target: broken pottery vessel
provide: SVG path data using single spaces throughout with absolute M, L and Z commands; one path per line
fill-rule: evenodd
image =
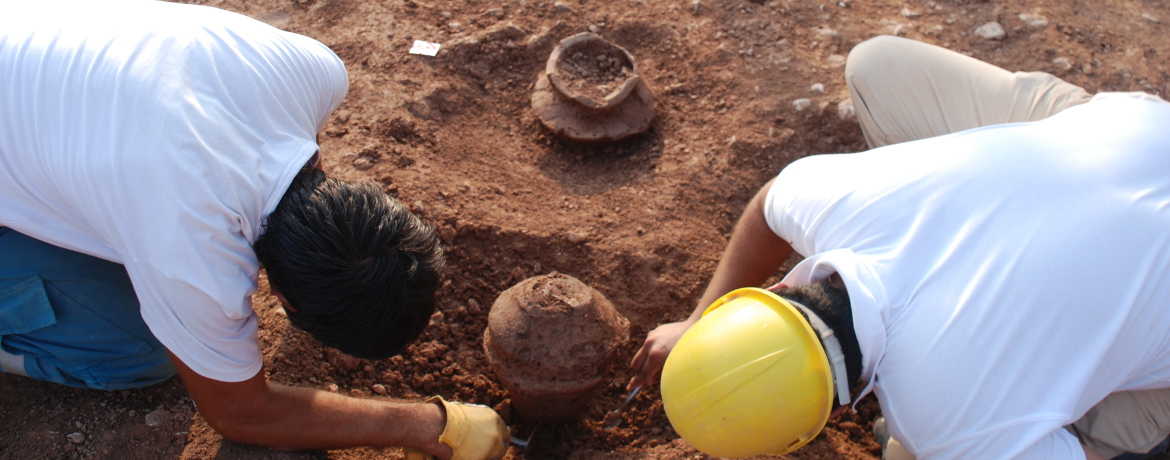
M 547 61 L 545 70 L 538 76 L 531 99 L 531 104 L 540 121 L 554 133 L 575 141 L 586 142 L 616 141 L 644 132 L 649 128 L 655 115 L 653 94 L 639 74 L 637 65 L 632 55 L 625 49 L 587 31 L 565 38 L 554 48 Z M 588 70 L 596 70 L 599 66 L 610 71 L 587 75 Z

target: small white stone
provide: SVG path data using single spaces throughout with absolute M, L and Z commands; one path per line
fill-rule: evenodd
M 589 31 L 594 33 L 598 33 L 600 31 L 600 27 L 599 27 L 596 25 L 589 25 L 588 28 Z
M 581 244 L 586 242 L 590 239 L 587 233 L 579 231 L 575 231 L 566 233 L 566 239 L 570 242 L 574 244 Z
M 1048 19 L 1041 15 L 1036 14 L 1024 13 L 1019 14 L 1019 19 L 1027 24 L 1028 26 L 1036 28 L 1040 28 L 1044 27 L 1048 25 Z
M 1161 23 L 1161 19 L 1149 13 L 1144 13 L 1140 16 L 1144 19 L 1152 23 Z
M 837 103 L 837 114 L 840 120 L 845 121 L 850 121 L 856 118 L 855 108 L 851 99 L 845 99 Z
M 71 443 L 78 444 L 82 443 L 86 440 L 86 436 L 82 433 L 78 432 L 67 434 L 66 437 Z
M 166 410 L 160 407 L 160 408 L 146 414 L 144 418 L 146 426 L 155 427 L 161 425 L 169 414 Z
M 367 170 L 373 167 L 376 161 L 369 157 L 363 155 L 355 158 L 352 162 L 353 167 L 358 170 Z
M 555 2 L 554 7 L 555 11 L 559 13 L 572 13 L 573 11 L 571 6 L 564 2 Z
M 997 40 L 1002 39 L 1005 35 L 1005 31 L 1000 23 L 993 21 L 980 26 L 974 30 L 975 34 L 982 38 L 990 40 Z
M 505 11 L 501 8 L 492 8 L 487 10 L 482 14 L 485 16 L 492 17 L 497 19 L 505 17 Z
M 840 35 L 839 32 L 831 28 L 824 27 L 820 27 L 816 29 L 816 33 L 820 38 L 830 39 L 838 37 Z
M 901 11 L 901 15 L 908 18 L 913 18 L 921 16 L 921 13 L 917 11 L 909 9 L 908 7 L 904 7 Z
M 792 103 L 794 109 L 799 112 L 804 110 L 811 106 L 812 102 L 809 98 L 800 98 L 799 99 L 793 100 Z
M 847 58 L 843 55 L 835 54 L 830 56 L 825 60 L 831 67 L 839 67 L 845 64 Z
M 1063 57 L 1058 57 L 1054 59 L 1053 58 L 1052 62 L 1057 68 L 1061 70 L 1066 71 L 1070 70 L 1073 66 L 1069 58 Z
M 810 90 L 814 93 L 823 93 L 825 92 L 825 88 L 823 84 L 821 83 L 816 83 L 810 86 Z
M 691 5 L 693 14 L 699 14 L 702 6 L 701 0 L 692 0 Z

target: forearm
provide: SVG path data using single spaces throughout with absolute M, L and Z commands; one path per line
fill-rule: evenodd
M 172 354 L 172 359 L 188 391 L 197 404 L 199 411 L 209 424 L 227 438 L 239 442 L 281 449 L 322 449 L 366 446 L 375 447 L 409 447 L 443 458 L 450 457 L 451 450 L 437 441 L 445 423 L 444 412 L 435 404 L 352 398 L 319 390 L 290 387 L 268 382 L 262 371 L 250 379 L 240 382 L 221 382 L 201 376 Z
M 216 427 L 224 436 L 239 442 L 283 449 L 323 449 L 362 446 L 385 447 L 395 446 L 410 447 L 434 454 L 443 454 L 446 448 L 436 442 L 444 424 L 442 412 L 436 404 L 359 399 L 313 389 L 290 387 L 267 382 L 268 391 L 257 401 L 238 413 L 228 417 Z
M 737 288 L 748 286 L 757 286 L 773 274 L 776 270 L 792 252 L 791 246 L 769 228 L 764 218 L 764 199 L 771 184 L 770 182 L 761 188 L 749 203 L 733 230 L 731 238 L 723 253 L 716 269 L 695 310 L 687 320 L 696 321 L 708 305 L 724 294 Z

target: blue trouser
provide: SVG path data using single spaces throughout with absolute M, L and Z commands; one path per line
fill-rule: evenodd
M 7 369 L 36 379 L 78 387 L 111 390 L 143 387 L 164 381 L 176 373 L 163 346 L 148 329 L 140 315 L 138 302 L 125 268 L 121 265 L 47 244 L 7 228 L 0 227 L 0 346 L 9 358 L 23 359 L 23 371 Z

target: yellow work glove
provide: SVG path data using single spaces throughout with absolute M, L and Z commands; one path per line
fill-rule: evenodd
M 501 458 L 505 453 L 510 437 L 510 433 L 507 426 L 496 412 L 487 406 L 446 401 L 438 396 L 432 396 L 425 401 L 440 404 L 446 415 L 446 423 L 438 440 L 453 450 L 452 460 L 493 460 Z M 407 460 L 427 460 L 433 457 L 414 450 L 407 450 Z

